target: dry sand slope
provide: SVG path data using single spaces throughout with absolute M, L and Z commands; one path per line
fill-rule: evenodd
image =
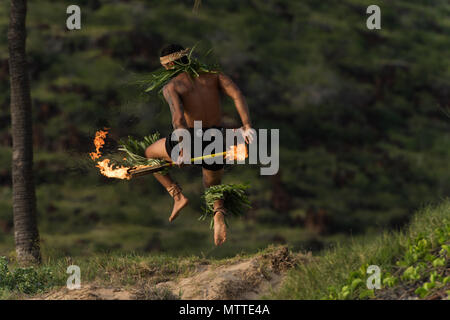
M 205 265 L 198 265 L 195 272 L 189 276 L 172 281 L 161 282 L 155 285 L 149 278 L 149 283 L 126 289 L 122 288 L 106 287 L 96 284 L 87 285 L 78 290 L 58 289 L 38 298 L 39 299 L 65 300 L 70 299 L 89 299 L 112 300 L 118 299 L 122 300 L 135 299 L 204 299 L 208 300 L 217 299 L 256 299 L 279 287 L 282 282 L 287 271 L 292 268 L 298 263 L 306 263 L 311 259 L 311 255 L 293 254 L 285 247 L 280 247 L 270 252 L 243 259 L 236 259 L 229 263 L 218 265 L 211 264 Z

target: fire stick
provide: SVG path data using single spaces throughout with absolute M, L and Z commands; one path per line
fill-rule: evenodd
M 156 166 L 151 166 L 147 167 L 139 168 L 134 167 L 129 169 L 128 172 L 129 173 L 131 178 L 132 178 L 160 171 L 166 168 L 171 167 L 176 165 L 177 164 L 173 162 L 169 162 L 162 165 Z M 224 156 L 228 153 L 226 151 L 224 152 L 218 153 L 192 158 L 190 159 L 190 163 L 192 163 L 198 160 L 204 160 L 202 159 L 212 158 L 220 156 Z

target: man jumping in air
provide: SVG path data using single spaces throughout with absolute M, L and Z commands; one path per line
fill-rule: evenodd
M 174 130 L 179 129 L 187 129 L 191 134 L 191 141 L 193 141 L 194 128 L 194 121 L 202 121 L 203 130 L 215 128 L 223 131 L 223 119 L 220 101 L 221 92 L 232 98 L 242 122 L 241 132 L 246 142 L 251 142 L 251 122 L 247 103 L 242 93 L 229 77 L 219 72 L 200 72 L 198 76 L 193 76 L 186 72 L 179 73 L 169 81 L 163 88 L 163 95 L 170 108 Z M 187 205 L 188 201 L 178 184 L 173 181 L 169 174 L 154 173 L 154 177 L 163 185 L 174 200 L 174 205 L 169 221 L 173 221 L 178 215 L 181 209 Z M 172 44 L 163 48 L 160 55 L 160 62 L 167 71 L 173 68 L 178 64 L 188 64 L 189 49 L 186 49 L 179 45 Z M 179 159 L 171 159 L 172 150 L 178 142 L 171 140 L 171 134 L 166 137 L 158 140 L 147 148 L 145 154 L 147 158 L 162 159 L 168 161 L 174 161 L 179 163 Z M 224 243 L 226 239 L 226 226 L 224 218 L 225 212 L 223 200 L 215 200 L 214 205 L 214 241 L 217 246 Z M 210 164 L 202 163 L 203 184 L 205 188 L 215 185 L 221 184 L 224 164 Z

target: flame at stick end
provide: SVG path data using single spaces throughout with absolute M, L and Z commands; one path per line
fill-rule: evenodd
M 125 179 L 129 180 L 131 177 L 128 171 L 131 168 L 122 166 L 115 168 L 114 164 L 110 164 L 110 159 L 106 159 L 102 161 L 97 163 L 96 168 L 97 166 L 100 170 L 101 174 L 105 175 L 105 176 L 110 178 Z
M 230 146 L 230 147 L 226 154 L 226 158 L 229 160 L 236 160 L 241 161 L 245 160 L 248 156 L 247 148 L 246 148 L 245 144 L 239 144 L 236 146 Z
M 92 160 L 96 161 L 95 160 L 100 158 L 101 157 L 101 153 L 100 150 L 103 146 L 105 143 L 105 139 L 108 132 L 106 127 L 104 130 L 100 130 L 96 132 L 95 138 L 94 140 L 94 144 L 96 148 L 96 151 L 89 154 Z
M 108 132 L 108 128 L 104 128 L 104 130 L 97 131 L 95 136 L 94 143 L 96 151 L 89 154 L 92 160 L 97 162 L 96 167 L 100 168 L 100 173 L 110 178 L 125 179 L 129 180 L 131 177 L 129 173 L 128 174 L 129 167 L 121 166 L 116 168 L 114 164 L 110 164 L 111 160 L 109 159 L 105 159 L 101 161 L 95 161 L 102 156 L 100 149 L 104 146 L 106 137 Z

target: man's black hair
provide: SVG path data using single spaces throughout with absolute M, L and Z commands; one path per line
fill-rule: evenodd
M 163 47 L 160 53 L 160 57 L 162 57 L 170 54 L 173 53 L 181 51 L 185 49 L 184 47 L 178 44 L 170 44 L 164 47 Z M 179 62 L 181 63 L 186 64 L 189 62 L 187 56 L 184 56 L 177 60 L 174 61 Z

